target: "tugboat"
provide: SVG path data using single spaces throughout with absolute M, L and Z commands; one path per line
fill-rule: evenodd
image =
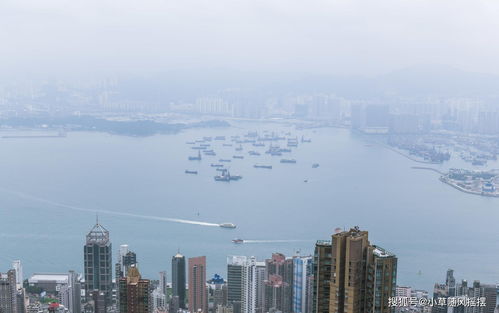
M 242 239 L 236 238 L 231 241 L 235 244 L 243 244 L 244 242 L 244 240 Z

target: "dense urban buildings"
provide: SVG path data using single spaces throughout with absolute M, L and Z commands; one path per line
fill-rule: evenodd
M 204 256 L 189 258 L 186 266 L 185 257 L 178 253 L 172 257 L 172 285 L 168 285 L 166 271 L 161 271 L 157 281 L 142 278 L 136 263 L 136 255 L 129 250 L 127 245 L 121 245 L 118 252 L 122 259 L 116 264 L 119 269 L 123 266 L 127 276 L 116 276 L 116 280 L 109 286 L 86 280 L 73 270 L 66 273 L 36 273 L 30 276 L 25 285 L 17 283 L 17 278 L 22 279 L 22 266 L 20 261 L 12 262 L 12 269 L 0 275 L 0 313 L 36 313 L 41 312 L 80 313 L 200 313 L 431 313 L 495 313 L 496 305 L 497 287 L 474 281 L 471 285 L 464 279 L 458 284 L 451 269 L 446 272 L 445 283 L 435 284 L 433 295 L 434 303 L 424 305 L 432 300 L 427 291 L 396 285 L 397 273 L 397 259 L 395 255 L 376 245 L 370 243 L 367 232 L 355 227 L 347 231 L 337 230 L 330 240 L 320 240 L 316 242 L 314 256 L 289 256 L 276 252 L 263 262 L 249 256 L 228 256 L 227 261 L 227 282 L 217 273 L 208 281 L 206 260 Z M 86 275 L 94 272 L 92 266 L 94 247 L 98 248 L 99 258 L 102 262 L 97 264 L 104 277 L 110 272 L 110 259 L 111 247 L 108 231 L 97 222 L 87 236 L 87 243 L 84 250 Z M 441 299 L 451 302 L 453 298 L 464 303 L 470 299 L 483 299 L 484 306 L 446 305 Z M 397 297 L 418 300 L 412 304 L 393 306 L 393 302 Z M 85 298 L 81 297 L 83 289 L 91 284 L 101 287 L 90 289 Z M 188 274 L 188 284 L 186 284 L 186 269 Z M 188 289 L 188 301 L 184 300 Z
M 497 300 L 498 290 L 497 285 L 491 285 L 483 284 L 476 280 L 470 285 L 467 280 L 462 280 L 459 284 L 454 277 L 454 272 L 451 268 L 447 272 L 445 283 L 436 283 L 434 286 L 433 295 L 433 299 L 443 299 L 445 300 L 431 308 L 431 313 L 492 313 L 496 312 L 497 306 Z M 457 301 L 462 300 L 461 305 L 457 305 L 453 304 L 453 300 Z M 473 299 L 474 305 L 469 305 L 469 302 L 465 299 Z M 483 303 L 477 305 L 477 299 L 482 299 Z M 468 303 L 467 305 L 463 303 Z

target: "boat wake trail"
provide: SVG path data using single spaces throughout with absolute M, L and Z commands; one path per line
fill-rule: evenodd
M 206 222 L 174 218 L 163 217 L 138 214 L 123 212 L 114 211 L 101 209 L 91 209 L 62 203 L 39 197 L 31 195 L 26 193 L 5 189 L 0 187 L 0 191 L 7 193 L 20 197 L 47 204 L 56 207 L 68 209 L 76 211 L 104 214 L 116 216 L 121 216 L 144 219 L 151 220 L 179 223 L 195 225 L 215 227 L 220 227 L 220 224 Z
M 254 244 L 261 243 L 286 243 L 301 242 L 305 242 L 308 240 L 248 240 L 244 239 L 243 241 L 245 244 L 248 243 L 256 243 Z

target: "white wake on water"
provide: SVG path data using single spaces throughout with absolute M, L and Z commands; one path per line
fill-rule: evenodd
M 17 191 L 9 190 L 4 188 L 0 188 L 0 190 L 6 193 L 12 194 L 17 196 L 39 202 L 58 207 L 78 211 L 111 215 L 118 216 L 123 216 L 151 220 L 171 222 L 196 225 L 215 227 L 219 227 L 219 224 L 207 222 L 174 218 L 155 216 L 136 214 L 132 213 L 122 212 L 100 209 L 92 209 L 76 206 L 66 204 L 35 196 L 25 193 Z

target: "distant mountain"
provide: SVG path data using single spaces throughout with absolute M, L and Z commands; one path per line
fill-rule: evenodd
M 396 71 L 383 75 L 379 76 L 374 80 L 375 87 L 381 94 L 385 94 L 403 96 L 466 96 L 470 97 L 475 96 L 495 96 L 499 95 L 499 76 L 491 74 L 478 73 L 465 71 L 446 66 L 417 66 Z

